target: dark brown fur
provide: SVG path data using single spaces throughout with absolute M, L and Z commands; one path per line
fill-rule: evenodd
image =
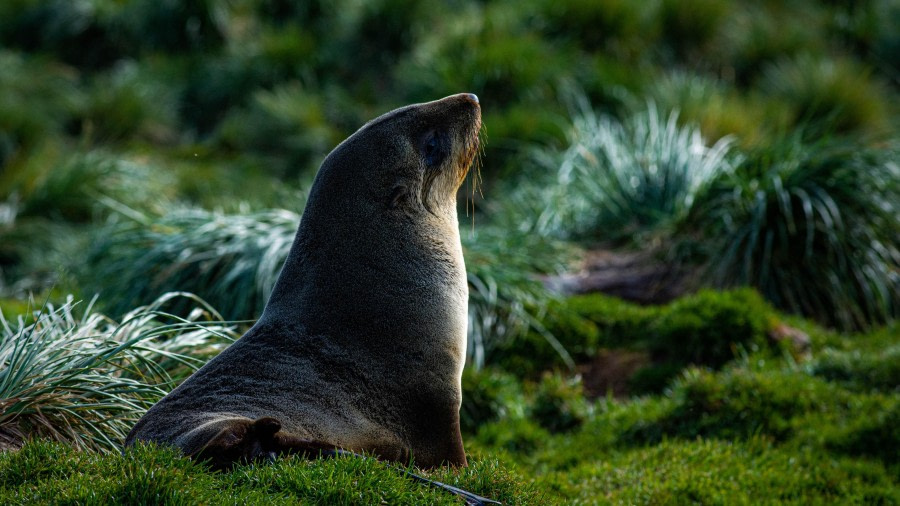
M 178 446 L 187 454 L 223 467 L 237 461 L 265 459 L 284 453 L 314 454 L 338 448 L 404 462 L 412 457 L 419 466 L 467 465 L 459 429 L 460 376 L 465 356 L 467 285 L 458 232 L 455 195 L 477 151 L 481 109 L 473 95 L 459 94 L 438 101 L 397 109 L 368 123 L 329 154 L 319 170 L 290 253 L 262 317 L 251 330 L 150 409 L 128 435 L 126 446 L 141 440 Z

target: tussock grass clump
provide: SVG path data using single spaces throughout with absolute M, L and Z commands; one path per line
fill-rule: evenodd
M 0 188 L 11 193 L 10 203 L 17 219 L 38 218 L 70 223 L 88 223 L 109 214 L 109 205 L 117 206 L 121 204 L 137 208 L 152 209 L 157 208 L 171 196 L 171 176 L 134 159 L 101 150 L 96 150 L 65 156 L 52 150 L 48 150 L 35 157 L 18 172 L 17 178 L 9 183 L 7 188 Z
M 0 446 L 17 447 L 28 438 L 43 437 L 66 442 L 78 448 L 111 451 L 117 450 L 130 428 L 149 407 L 233 337 L 231 327 L 221 321 L 215 311 L 194 296 L 170 292 L 148 305 L 129 312 L 117 321 L 96 312 L 90 303 L 79 316 L 72 298 L 58 308 L 48 305 L 33 316 L 21 316 L 13 323 L 0 316 Z M 169 303 L 178 298 L 190 301 L 198 308 L 185 319 L 161 311 Z M 220 320 L 213 322 L 201 321 L 212 317 Z
M 896 163 L 897 147 L 869 148 L 838 139 L 808 143 L 797 135 L 749 153 L 736 171 L 720 179 L 696 207 L 687 227 L 698 232 L 687 240 L 707 250 L 709 280 L 720 285 L 747 285 L 755 287 L 776 307 L 810 316 L 821 322 L 846 328 L 863 328 L 896 318 L 900 310 L 900 219 L 900 167 Z
M 643 91 L 643 96 L 634 100 L 644 100 L 648 97 L 656 102 L 661 111 L 677 111 L 680 123 L 698 125 L 706 140 L 714 141 L 731 136 L 738 147 L 747 147 L 767 143 L 775 133 L 789 124 L 793 114 L 782 103 L 767 96 L 751 93 L 742 93 L 724 80 L 704 75 L 677 70 L 650 81 Z
M 517 374 L 521 377 L 537 378 L 543 371 L 554 369 L 572 369 L 575 364 L 582 363 L 594 356 L 597 351 L 601 334 L 596 324 L 571 309 L 567 301 L 554 298 L 544 305 L 540 312 L 540 326 L 534 326 L 516 339 L 500 342 L 492 350 L 489 361 Z M 546 337 L 547 332 L 553 336 L 552 340 Z M 561 347 L 566 353 L 560 353 Z
M 839 133 L 851 133 L 882 134 L 887 131 L 892 117 L 896 112 L 895 102 L 890 99 L 890 92 L 880 79 L 874 76 L 868 68 L 851 60 L 818 58 L 807 55 L 801 55 L 791 59 L 783 59 L 769 65 L 764 71 L 761 87 L 765 93 L 780 99 L 792 109 L 794 125 L 816 123 Z
M 292 82 L 269 90 L 257 90 L 247 106 L 233 109 L 223 120 L 218 129 L 219 141 L 228 147 L 243 151 L 255 151 L 268 156 L 272 164 L 276 164 L 282 159 L 283 173 L 292 178 L 302 169 L 314 169 L 313 163 L 318 163 L 343 137 L 343 133 L 333 126 L 335 118 L 329 117 L 328 101 L 323 96 L 311 93 L 297 82 Z
M 38 63 L 17 52 L 1 49 L 0 54 L 0 67 L 3 71 L 0 75 L 0 168 L 48 139 L 60 135 L 64 130 L 66 122 L 72 119 L 83 100 L 83 95 L 77 87 L 77 81 L 62 65 L 50 63 Z M 0 180 L 10 176 L 5 173 Z
M 712 147 L 707 147 L 698 129 L 693 126 L 678 126 L 676 112 L 664 117 L 652 102 L 646 110 L 622 122 L 606 116 L 597 116 L 585 102 L 581 112 L 574 120 L 569 149 L 560 154 L 539 154 L 538 162 L 555 173 L 555 181 L 544 190 L 541 201 L 547 204 L 542 213 L 522 217 L 537 231 L 563 237 L 615 240 L 636 233 L 678 222 L 688 214 L 696 198 L 718 175 L 730 171 L 732 166 L 729 156 L 732 141 L 723 138 Z
M 300 217 L 291 211 L 276 210 L 240 215 L 229 215 L 197 209 L 175 210 L 150 222 L 132 221 L 99 234 L 89 254 L 84 276 L 89 288 L 100 293 L 110 313 L 119 314 L 169 291 L 188 291 L 196 294 L 218 309 L 226 319 L 255 319 L 260 314 L 271 291 L 290 248 Z M 169 307 L 171 311 L 182 314 L 190 309 L 190 300 L 181 300 Z
M 571 366 L 573 362 L 568 352 L 545 322 L 554 297 L 534 275 L 563 272 L 573 257 L 574 247 L 526 234 L 507 234 L 500 228 L 484 227 L 470 231 L 463 228 L 461 235 L 469 285 L 469 336 L 468 351 L 477 368 L 502 359 L 504 347 L 514 347 L 524 339 L 536 336 L 552 350 L 551 355 Z
M 161 71 L 150 65 L 140 65 L 132 61 L 123 61 L 104 74 L 97 74 L 88 87 L 83 107 L 79 112 L 81 124 L 77 126 L 84 137 L 98 142 L 109 143 L 135 138 L 142 138 L 154 141 L 171 141 L 176 139 L 178 126 L 178 106 L 176 90 L 166 82 Z
M 716 42 L 716 38 L 728 18 L 732 17 L 735 10 L 735 3 L 727 0 L 690 0 L 686 1 L 672 0 L 662 0 L 659 9 L 659 14 L 663 37 L 664 48 L 671 51 L 680 59 L 693 63 L 704 58 L 710 46 Z
M 814 2 L 735 2 L 733 13 L 724 20 L 714 43 L 708 49 L 709 62 L 719 69 L 719 73 L 732 79 L 741 87 L 752 87 L 772 62 L 802 54 L 820 54 L 827 51 L 828 37 L 823 33 L 825 21 L 821 6 Z

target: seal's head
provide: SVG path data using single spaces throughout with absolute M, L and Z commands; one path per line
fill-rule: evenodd
M 481 124 L 480 104 L 475 94 L 458 94 L 437 101 L 407 106 L 390 112 L 370 121 L 332 151 L 323 163 L 309 199 L 318 199 L 321 194 L 355 199 L 359 205 L 355 207 L 360 216 L 389 213 L 455 215 L 455 194 L 465 177 L 478 149 Z M 321 202 L 308 207 L 307 211 L 321 209 Z

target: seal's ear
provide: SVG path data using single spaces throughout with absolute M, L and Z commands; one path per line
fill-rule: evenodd
M 402 203 L 406 200 L 407 196 L 407 188 L 403 185 L 396 185 L 392 190 L 388 201 L 390 209 L 395 209 L 399 208 Z

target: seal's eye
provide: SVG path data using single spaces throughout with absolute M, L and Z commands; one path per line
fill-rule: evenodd
M 430 167 L 434 167 L 442 163 L 447 154 L 445 149 L 447 144 L 444 139 L 441 133 L 436 131 L 431 131 L 424 137 L 422 147 L 422 153 L 426 166 Z

